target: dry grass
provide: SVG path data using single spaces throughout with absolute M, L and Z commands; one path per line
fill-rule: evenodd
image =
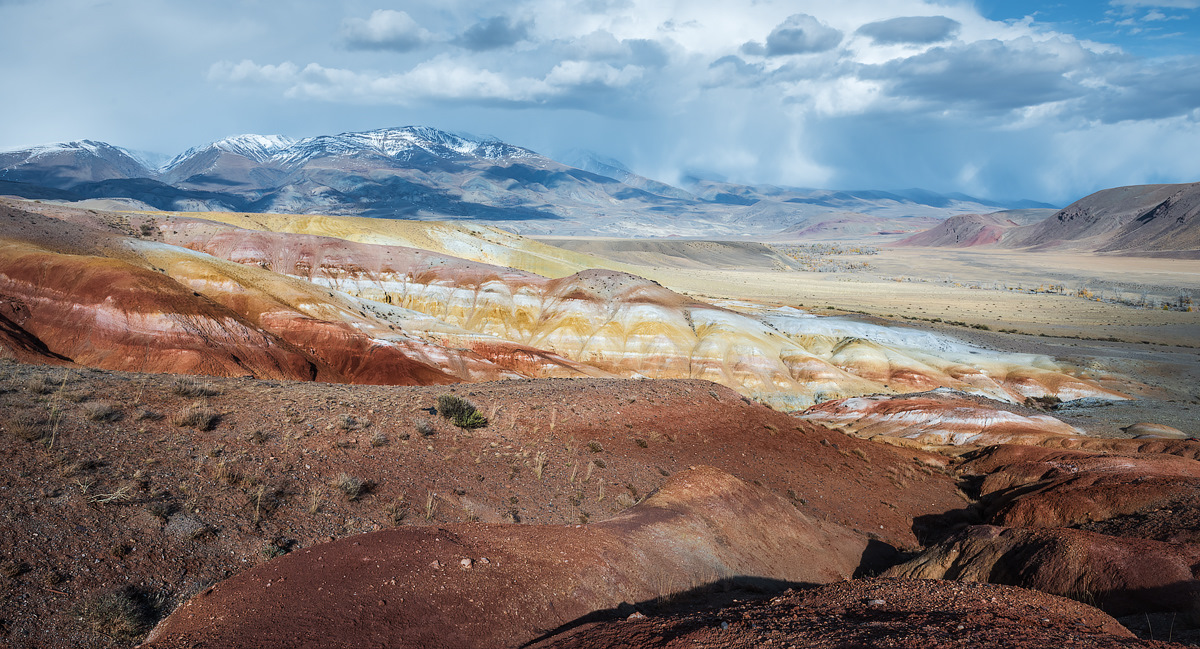
M 191 377 L 187 377 L 176 380 L 172 385 L 172 392 L 180 397 L 194 398 L 216 396 L 220 394 L 220 390 L 215 387 L 209 382 L 203 382 Z
M 370 492 L 371 487 L 371 483 L 346 473 L 342 473 L 334 481 L 332 486 L 342 493 L 348 501 L 355 501 Z
M 157 617 L 161 603 L 131 586 L 122 589 L 105 591 L 83 602 L 78 609 L 79 616 L 96 632 L 126 642 L 134 642 L 147 633 Z
M 198 403 L 178 411 L 170 420 L 178 427 L 189 427 L 204 431 L 213 430 L 220 421 L 220 413 L 202 404 Z
M 26 412 L 18 415 L 11 420 L 6 427 L 9 433 L 21 440 L 33 442 L 46 438 L 50 434 L 51 426 L 47 418 L 37 413 Z
M 547 456 L 545 452 L 540 451 L 535 455 L 533 469 L 536 476 L 540 482 L 542 479 L 544 470 L 547 464 Z
M 96 422 L 113 422 L 119 420 L 123 415 L 122 411 L 111 403 L 105 402 L 93 402 L 85 405 L 83 409 L 86 417 L 90 420 Z

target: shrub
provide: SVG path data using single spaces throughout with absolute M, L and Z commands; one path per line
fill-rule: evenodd
M 102 402 L 93 402 L 84 406 L 84 412 L 89 420 L 97 422 L 111 422 L 119 420 L 122 416 L 122 412 L 110 403 Z
M 12 418 L 7 427 L 8 431 L 17 438 L 31 442 L 41 440 L 49 435 L 50 427 L 47 419 L 32 413 L 24 413 Z
M 371 483 L 343 472 L 334 482 L 333 486 L 343 493 L 348 501 L 355 501 L 370 491 Z
M 172 422 L 176 425 L 182 427 L 191 427 L 203 431 L 208 431 L 215 428 L 220 419 L 220 414 L 217 412 L 200 404 L 195 404 L 176 413 L 172 418 Z
M 382 433 L 376 432 L 372 437 L 369 444 L 373 447 L 379 447 L 386 446 L 390 441 L 386 435 Z
M 415 430 L 424 437 L 428 437 L 434 435 L 436 431 L 432 423 L 426 420 L 418 420 L 415 424 Z
M 437 409 L 441 416 L 450 420 L 455 425 L 464 429 L 472 429 L 487 426 L 487 418 L 480 413 L 472 403 L 460 397 L 447 394 L 438 397 Z
M 207 382 L 203 383 L 193 378 L 183 378 L 174 382 L 172 386 L 172 391 L 179 396 L 191 398 L 214 396 L 219 395 L 220 391 Z
M 96 632 L 125 641 L 135 641 L 148 631 L 158 615 L 158 603 L 131 585 L 121 589 L 105 591 L 84 602 L 79 609 L 80 617 Z

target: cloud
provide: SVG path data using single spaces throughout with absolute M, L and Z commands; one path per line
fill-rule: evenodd
M 433 35 L 414 21 L 406 12 L 394 10 L 375 10 L 368 19 L 350 18 L 343 21 L 341 31 L 341 37 L 345 45 L 350 49 L 371 50 L 386 50 L 405 52 L 420 48 L 433 40 Z
M 268 64 L 260 65 L 251 60 L 247 59 L 237 63 L 222 61 L 213 64 L 208 71 L 207 77 L 210 81 L 221 82 L 252 84 L 285 84 L 290 83 L 296 79 L 300 69 L 290 61 L 275 65 Z
M 581 37 L 562 43 L 561 52 L 565 59 L 617 62 L 622 62 L 643 67 L 664 67 L 669 61 L 670 55 L 665 44 L 651 39 L 631 39 L 619 40 L 611 32 L 604 30 L 597 30 Z
M 865 24 L 856 31 L 869 37 L 877 44 L 897 44 L 901 43 L 928 44 L 948 40 L 958 33 L 962 26 L 959 22 L 944 16 L 922 16 L 918 17 L 901 17 Z
M 891 94 L 957 108 L 1005 111 L 1080 97 L 1085 91 L 1073 74 L 1093 60 L 1093 55 L 1076 43 L 1061 41 L 1036 42 L 1027 36 L 1010 41 L 988 40 L 931 49 L 918 55 L 863 68 L 863 76 L 881 81 L 888 86 Z
M 1109 5 L 1118 6 L 1142 6 L 1172 8 L 1191 9 L 1200 8 L 1200 0 L 1111 0 Z
M 807 14 L 793 14 L 771 32 L 766 39 L 765 54 L 769 56 L 777 56 L 823 52 L 834 48 L 842 41 L 842 33 Z M 760 51 L 756 44 L 747 43 L 742 50 L 747 53 Z
M 515 23 L 505 16 L 496 16 L 472 25 L 456 39 L 455 43 L 466 49 L 474 51 L 483 51 L 509 47 L 528 38 L 529 22 L 519 22 Z

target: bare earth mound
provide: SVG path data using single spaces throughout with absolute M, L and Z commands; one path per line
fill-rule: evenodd
M 620 603 L 644 601 L 722 579 L 821 583 L 851 576 L 867 543 L 846 530 L 807 518 L 783 499 L 716 470 L 702 467 L 679 473 L 645 502 L 603 523 L 586 526 L 546 526 L 460 525 L 378 532 L 309 548 L 243 573 L 195 597 L 162 623 L 144 646 L 171 649 L 198 647 L 325 647 L 360 646 L 384 639 L 389 647 L 516 647 L 596 610 L 615 609 Z
M 724 649 L 779 646 L 817 648 L 886 647 L 917 649 L 970 646 L 1027 649 L 1050 647 L 1109 648 L 1179 646 L 1166 643 L 1139 640 L 1109 616 L 1078 602 L 1018 588 L 981 584 L 891 579 L 873 579 L 837 583 L 808 590 L 792 591 L 763 602 L 743 603 L 726 608 L 647 616 L 643 619 L 623 619 L 585 626 L 538 646 L 566 649 L 633 648 L 695 648 Z

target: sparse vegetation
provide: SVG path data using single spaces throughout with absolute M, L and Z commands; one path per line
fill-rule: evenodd
M 472 403 L 458 396 L 449 394 L 438 396 L 437 409 L 441 416 L 451 421 L 454 425 L 464 429 L 472 429 L 484 427 L 488 422 L 487 418 L 481 413 L 476 408 Z
M 372 447 L 376 448 L 388 445 L 390 442 L 389 438 L 384 433 L 378 432 L 371 437 L 370 444 Z
M 172 385 L 172 392 L 177 395 L 188 398 L 194 398 L 216 396 L 221 392 L 210 383 L 206 382 L 202 382 L 194 378 L 188 377 L 176 380 Z
M 124 415 L 121 411 L 110 403 L 106 402 L 93 402 L 84 406 L 84 412 L 88 419 L 95 422 L 111 422 L 119 420 Z
M 32 442 L 43 439 L 49 435 L 50 431 L 49 421 L 44 417 L 34 413 L 27 412 L 18 415 L 11 420 L 6 427 L 10 434 L 22 440 Z
M 209 431 L 216 427 L 220 420 L 220 413 L 202 404 L 197 403 L 181 410 L 174 415 L 171 420 L 176 426 L 194 428 L 203 431 Z
M 604 449 L 600 442 L 596 441 L 588 441 L 587 447 L 591 453 L 600 453 L 604 451 Z
M 98 633 L 123 641 L 130 642 L 136 641 L 147 632 L 158 617 L 162 602 L 132 586 L 128 586 L 122 589 L 104 591 L 83 602 L 78 609 L 79 618 Z
M 434 435 L 436 431 L 432 423 L 427 420 L 417 420 L 414 426 L 417 433 L 424 437 L 429 437 Z
M 370 482 L 351 475 L 346 473 L 341 473 L 332 485 L 343 494 L 348 501 L 356 501 L 369 492 L 372 486 Z

